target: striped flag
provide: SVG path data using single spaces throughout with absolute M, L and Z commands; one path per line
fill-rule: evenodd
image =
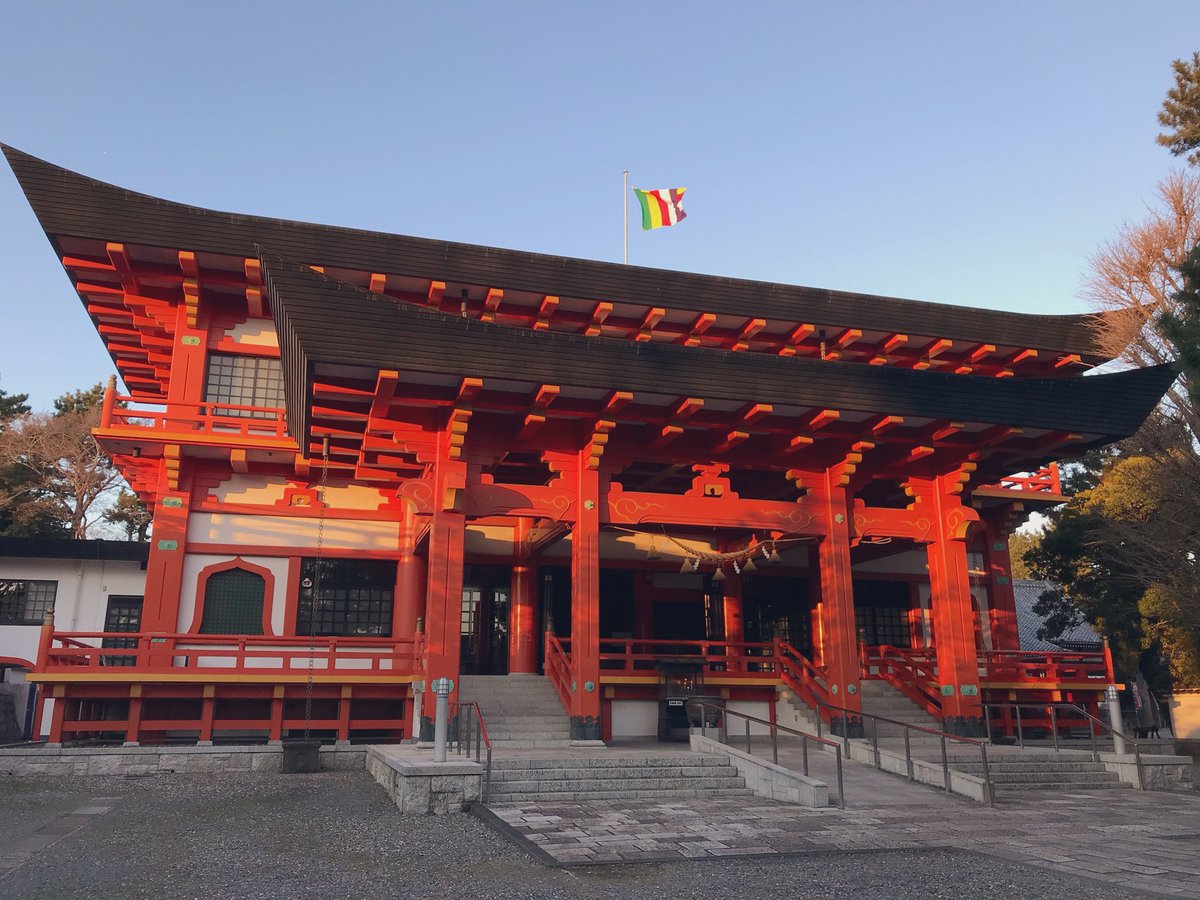
M 641 205 L 643 231 L 673 225 L 687 217 L 681 206 L 686 188 L 665 189 L 648 191 L 634 188 L 635 195 Z

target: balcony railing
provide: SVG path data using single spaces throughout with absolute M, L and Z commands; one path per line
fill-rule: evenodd
M 1057 463 L 1053 463 L 1041 468 L 1034 472 L 1022 472 L 1003 478 L 998 483 L 983 486 L 990 489 L 997 489 L 1026 494 L 1041 494 L 1053 496 L 1061 496 L 1062 489 L 1059 469 Z
M 110 389 L 105 396 L 100 425 L 101 430 L 120 429 L 133 429 L 174 434 L 194 432 L 220 436 L 286 438 L 285 411 L 281 408 L 246 406 L 210 402 L 192 403 L 143 401 L 117 395 Z
M 37 665 L 38 673 L 55 674 L 114 671 L 148 676 L 193 673 L 273 676 L 306 674 L 311 666 L 315 676 L 390 677 L 415 674 L 423 668 L 424 638 L 397 639 L 368 637 L 316 637 L 311 648 L 307 637 L 242 636 L 130 633 L 75 632 L 53 633 L 44 638 Z

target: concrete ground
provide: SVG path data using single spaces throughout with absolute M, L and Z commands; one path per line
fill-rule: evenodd
M 818 812 L 757 801 L 737 812 L 719 804 L 622 804 L 627 825 L 653 815 L 669 826 L 725 827 L 751 817 L 812 841 L 800 852 L 762 857 L 658 860 L 636 864 L 550 867 L 471 815 L 401 818 L 378 786 L 363 772 L 292 776 L 248 774 L 0 779 L 0 898 L 146 897 L 435 897 L 466 890 L 474 897 L 750 897 L 1023 898 L 1084 898 L 1110 900 L 1143 896 L 1142 887 L 1200 897 L 1200 868 L 1184 871 L 1200 850 L 1200 819 L 1194 799 L 1148 794 L 1130 806 L 1125 792 L 1117 810 L 1077 800 L 988 811 L 929 790 L 930 806 L 904 812 L 900 806 Z M 1081 876 L 1080 870 L 1055 869 L 1054 842 L 1075 834 L 1090 835 L 1091 872 L 1104 872 L 1100 881 Z M 885 849 L 900 834 L 916 842 L 952 844 L 968 823 L 975 823 L 963 845 L 991 854 L 936 848 Z M 1171 869 L 1113 870 L 1111 863 L 1152 860 Z M 566 818 L 542 809 L 543 824 L 565 830 Z M 612 820 L 615 803 L 599 814 Z M 597 814 L 574 812 L 581 821 Z

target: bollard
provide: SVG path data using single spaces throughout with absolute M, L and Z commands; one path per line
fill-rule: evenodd
M 1114 752 L 1119 755 L 1125 754 L 1126 750 L 1124 738 L 1122 731 L 1123 724 L 1122 719 L 1119 695 L 1115 685 L 1109 685 L 1106 689 L 1105 695 L 1109 713 L 1110 725 L 1113 733 L 1114 743 Z
M 445 762 L 447 754 L 447 739 L 449 711 L 449 696 L 455 686 L 450 678 L 438 678 L 431 683 L 436 698 L 435 713 L 434 762 Z

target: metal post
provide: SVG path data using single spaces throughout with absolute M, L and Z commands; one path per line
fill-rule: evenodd
M 728 713 L 726 710 L 722 710 L 720 718 L 720 732 L 721 742 L 724 744 L 728 744 Z
M 1015 711 L 1019 747 L 1024 748 L 1023 732 L 1021 717 L 1021 708 L 1020 704 L 1013 704 Z
M 779 762 L 778 747 L 778 726 L 773 724 L 771 730 L 773 761 L 777 766 Z
M 985 703 L 983 705 L 983 710 L 985 721 L 985 739 L 990 740 L 991 734 L 989 704 Z
M 806 777 L 809 775 L 809 760 L 808 753 L 807 736 L 802 736 L 802 761 L 803 765 L 802 772 Z
M 1114 752 L 1119 755 L 1125 754 L 1126 750 L 1123 732 L 1123 724 L 1121 712 L 1119 695 L 1115 685 L 1109 685 L 1106 689 L 1105 695 L 1110 719 L 1110 725 L 1114 738 Z
M 482 738 L 482 721 L 480 712 L 476 704 L 472 704 L 472 708 L 475 714 L 475 726 L 476 730 L 475 737 L 475 759 L 477 763 L 481 760 Z
M 906 723 L 904 726 L 904 735 L 905 753 L 907 776 L 910 783 L 914 778 L 914 768 L 910 746 L 910 731 L 909 727 Z
M 994 806 L 995 792 L 990 777 L 990 771 L 986 748 L 986 743 L 981 743 L 980 748 L 983 771 L 983 776 L 985 784 L 986 799 L 989 806 Z
M 1053 746 L 1056 753 L 1059 749 L 1059 744 L 1057 724 L 1056 709 L 1055 705 L 1051 704 L 1049 707 L 1050 713 L 1051 726 Z
M 951 793 L 951 783 L 948 759 L 946 736 L 943 732 L 940 737 L 942 761 L 944 780 L 944 786 L 947 793 Z
M 819 700 L 816 705 L 817 733 L 817 737 L 823 737 L 823 724 L 822 707 Z
M 746 747 L 747 754 L 752 754 L 751 735 L 751 723 L 749 718 L 745 718 Z
M 881 769 L 881 761 L 878 740 L 878 719 L 872 715 L 871 719 L 872 725 L 872 742 L 875 768 Z
M 1136 739 L 1132 742 L 1134 749 L 1135 761 L 1138 779 L 1138 789 L 1144 791 L 1146 790 L 1144 779 L 1143 766 L 1140 751 L 1140 747 L 1139 743 Z
M 445 762 L 447 745 L 449 709 L 449 695 L 453 689 L 453 682 L 447 678 L 438 678 L 433 681 L 433 689 L 436 697 L 435 710 L 434 762 Z
M 843 773 L 843 769 L 841 749 L 835 745 L 836 759 L 837 777 L 839 808 L 845 808 Z

